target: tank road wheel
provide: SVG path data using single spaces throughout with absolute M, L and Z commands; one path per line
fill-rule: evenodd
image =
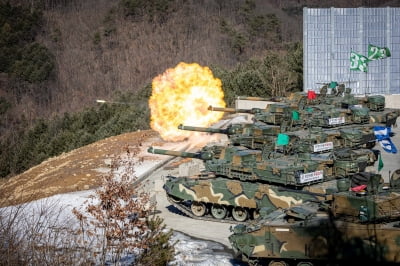
M 272 260 L 268 265 L 269 266 L 287 266 L 288 264 L 284 261 L 276 261 Z
M 203 216 L 206 212 L 206 207 L 204 203 L 200 202 L 195 202 L 194 200 L 191 205 L 191 210 L 194 215 L 199 217 Z
M 398 187 L 400 187 L 400 169 L 395 170 L 391 175 L 390 180 L 390 185 L 397 188 Z
M 178 198 L 174 196 L 168 195 L 169 199 L 175 203 L 179 203 L 183 201 L 183 200 Z
M 221 219 L 225 218 L 226 214 L 227 214 L 227 210 L 225 206 L 223 205 L 217 204 L 213 204 L 211 207 L 211 213 L 213 217 L 217 219 Z
M 310 262 L 300 262 L 296 265 L 299 266 L 312 266 L 314 265 Z
M 254 209 L 252 212 L 252 216 L 254 220 L 258 219 L 260 217 L 260 213 L 258 209 Z
M 248 213 L 246 209 L 241 207 L 235 207 L 232 211 L 232 215 L 235 221 L 242 222 L 246 220 L 248 216 Z
M 366 147 L 367 149 L 371 149 L 376 145 L 376 141 L 370 141 L 366 143 Z

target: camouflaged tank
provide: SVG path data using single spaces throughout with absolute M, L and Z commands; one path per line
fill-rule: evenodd
M 367 108 L 371 111 L 385 111 L 385 97 L 382 95 L 375 95 L 355 96 L 352 92 L 351 88 L 345 88 L 345 84 L 339 84 L 335 87 L 329 89 L 327 85 L 320 87 L 318 95 L 316 92 L 314 97 L 309 97 L 308 92 L 293 92 L 288 95 L 288 97 L 271 97 L 267 98 L 261 97 L 255 97 L 239 96 L 235 98 L 238 100 L 259 101 L 276 102 L 286 103 L 287 104 L 298 109 L 302 109 L 306 106 L 313 106 L 323 104 L 327 104 L 332 105 L 338 108 L 347 108 L 350 106 L 360 105 Z
M 369 173 L 362 173 L 363 184 L 351 180 L 351 184 L 345 181 L 339 180 L 337 191 L 324 201 L 310 201 L 284 209 L 273 210 L 266 208 L 262 208 L 260 218 L 247 224 L 241 224 L 231 227 L 231 233 L 229 240 L 236 256 L 251 265 L 269 265 L 274 266 L 297 265 L 361 265 L 365 263 L 369 265 L 398 265 L 400 261 L 400 188 L 398 179 L 388 184 L 381 184 L 381 175 Z M 397 174 L 400 175 L 400 170 L 396 170 Z
M 224 134 L 228 136 L 231 144 L 237 146 L 243 146 L 250 149 L 267 150 L 280 150 L 286 154 L 305 153 L 319 153 L 341 148 L 367 148 L 371 149 L 375 146 L 376 140 L 372 126 L 355 126 L 332 129 L 326 129 L 319 127 L 312 127 L 307 129 L 295 130 L 284 133 L 289 136 L 289 140 L 288 144 L 281 146 L 276 145 L 278 135 L 281 131 L 279 126 L 269 125 L 262 123 L 255 122 L 249 123 L 233 124 L 224 129 L 179 125 L 177 129 L 193 131 Z
M 335 180 L 340 177 L 347 177 L 364 170 L 369 165 L 376 161 L 375 153 L 367 149 L 351 150 L 337 150 L 333 152 L 324 154 L 302 154 L 290 156 L 274 152 L 266 154 L 259 150 L 253 150 L 240 146 L 221 146 L 211 145 L 203 148 L 200 152 L 194 153 L 164 150 L 151 147 L 147 151 L 151 153 L 201 159 L 204 163 L 205 169 L 202 175 L 194 177 L 176 178 L 171 176 L 167 178 L 164 188 L 170 201 L 179 209 L 191 217 L 208 219 L 212 217 L 221 221 L 244 221 L 248 219 L 257 217 L 259 210 L 264 207 L 276 209 L 298 204 L 306 200 L 321 198 L 334 188 Z
M 292 106 L 281 102 L 268 104 L 265 109 L 255 108 L 248 110 L 244 109 L 224 108 L 209 106 L 207 110 L 234 113 L 249 113 L 253 115 L 253 120 L 270 125 L 277 125 L 281 127 L 281 131 L 292 131 L 297 129 L 315 127 L 332 128 L 355 124 L 366 125 L 378 125 L 393 126 L 400 113 L 399 110 L 387 108 L 381 111 L 372 111 L 368 108 L 360 105 L 355 105 L 344 108 L 340 108 L 330 104 L 307 105 L 300 109 L 296 106 Z
M 230 108 L 209 108 L 216 111 L 245 112 L 266 117 L 264 121 L 245 124 L 238 124 L 222 129 L 180 126 L 181 129 L 227 134 L 232 141 L 232 145 L 222 146 L 211 145 L 204 147 L 200 152 L 192 153 L 149 148 L 148 152 L 175 156 L 195 158 L 203 161 L 205 169 L 198 177 L 168 177 L 164 187 L 169 200 L 179 209 L 187 215 L 197 219 L 216 219 L 222 222 L 239 222 L 257 217 L 261 209 L 266 208 L 272 209 L 285 208 L 307 201 L 324 199 L 329 194 L 336 189 L 336 178 L 347 178 L 365 170 L 368 165 L 373 165 L 377 158 L 377 153 L 369 149 L 368 143 L 375 141 L 372 126 L 369 122 L 369 110 L 365 105 L 355 106 L 354 98 L 335 95 L 321 96 L 319 100 L 308 100 L 306 95 L 298 93 L 287 97 L 276 98 L 279 102 L 270 104 L 264 109 L 241 110 Z M 286 145 L 277 144 L 277 138 L 283 132 L 291 139 Z M 333 105 L 340 100 L 341 104 Z M 373 106 L 379 106 L 376 102 Z
M 331 93 L 327 93 L 327 89 L 321 88 L 319 94 L 314 94 L 314 97 L 308 97 L 308 93 L 300 92 L 291 93 L 288 97 L 277 97 L 269 99 L 265 98 L 249 97 L 237 97 L 241 100 L 271 100 L 277 102 L 269 103 L 264 109 L 254 108 L 250 110 L 229 108 L 222 108 L 209 106 L 208 110 L 235 113 L 250 113 L 254 115 L 254 120 L 268 124 L 275 125 L 280 125 L 282 131 L 289 130 L 293 128 L 318 126 L 319 127 L 329 128 L 352 124 L 377 124 L 389 126 L 393 126 L 396 122 L 397 118 L 400 114 L 400 109 L 385 108 L 385 98 L 381 95 L 370 95 L 362 97 L 357 97 L 351 93 L 351 88 L 344 88 L 344 84 L 340 84 L 335 88 L 331 89 Z

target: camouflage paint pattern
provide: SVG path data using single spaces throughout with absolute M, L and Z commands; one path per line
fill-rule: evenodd
M 250 110 L 229 108 L 210 107 L 209 110 L 217 111 L 250 113 L 254 114 L 254 120 L 270 124 L 283 126 L 283 130 L 288 127 L 304 127 L 317 126 L 330 128 L 345 125 L 354 124 L 381 123 L 391 126 L 395 124 L 397 118 L 400 114 L 400 110 L 385 108 L 385 98 L 381 95 L 372 95 L 364 97 L 356 97 L 352 95 L 350 88 L 344 88 L 344 84 L 339 84 L 338 89 L 334 88 L 329 95 L 325 92 L 317 93 L 315 99 L 309 99 L 306 93 L 302 92 L 296 92 L 292 93 L 287 97 L 276 97 L 276 103 L 268 104 L 265 109 L 259 109 L 255 108 Z M 298 111 L 300 118 L 298 121 L 292 119 L 292 111 Z M 249 97 L 240 97 L 240 99 L 251 100 L 266 100 L 265 98 Z
M 368 95 L 364 101 L 363 100 L 364 105 L 372 111 L 378 111 L 376 112 L 384 111 L 385 107 L 385 97 L 382 95 Z
M 280 127 L 275 125 L 267 125 L 263 123 L 255 123 L 249 124 L 233 124 L 224 129 L 179 125 L 178 129 L 184 130 L 224 134 L 228 135 L 232 145 L 239 145 L 251 149 L 267 149 L 272 150 L 282 148 L 288 153 L 306 152 L 310 153 L 319 152 L 325 152 L 333 149 L 347 147 L 351 148 L 364 147 L 370 147 L 375 144 L 375 136 L 373 130 L 373 126 L 357 126 L 345 128 L 333 129 L 324 129 L 320 127 L 313 127 L 306 130 L 297 130 L 286 132 L 290 139 L 290 143 L 285 147 L 276 146 L 277 135 L 282 132 Z
M 308 202 L 283 210 L 279 209 L 249 224 L 241 224 L 231 228 L 233 234 L 228 238 L 236 255 L 246 261 L 253 263 L 263 260 L 289 262 L 293 260 L 312 263 L 319 261 L 340 262 L 355 262 L 400 263 L 400 217 L 398 208 L 400 201 L 400 191 L 379 189 L 379 193 L 360 195 L 349 191 L 333 194 L 333 199 L 327 207 L 327 202 L 321 204 L 314 202 Z M 369 208 L 373 208 L 376 212 L 369 212 Z M 371 215 L 365 218 L 366 212 Z
M 321 187 L 316 185 L 315 190 L 319 192 L 318 194 L 302 190 L 298 191 L 291 189 L 287 189 L 277 186 L 266 184 L 247 182 L 243 182 L 220 177 L 204 179 L 181 177 L 176 178 L 171 176 L 165 181 L 164 189 L 169 196 L 176 200 L 201 202 L 209 204 L 216 204 L 223 205 L 229 208 L 238 207 L 247 208 L 249 212 L 263 208 L 268 208 L 272 210 L 279 208 L 285 208 L 311 200 L 321 199 L 324 198 L 323 193 L 330 190 L 331 191 L 335 189 L 335 182 L 330 182 L 329 186 Z M 309 186 L 307 190 L 313 190 Z
M 205 171 L 212 172 L 216 175 L 243 181 L 256 181 L 264 183 L 287 185 L 298 187 L 303 187 L 308 185 L 322 182 L 339 177 L 348 176 L 365 170 L 372 160 L 374 153 L 368 149 L 350 150 L 336 150 L 332 153 L 320 154 L 307 154 L 285 155 L 281 153 L 273 152 L 266 154 L 259 150 L 253 150 L 240 146 L 225 146 L 219 147 L 212 146 L 204 148 L 201 152 L 194 153 L 171 151 L 150 147 L 148 151 L 154 153 L 202 159 L 204 161 Z
M 370 112 L 370 121 L 371 123 L 384 124 L 387 126 L 394 126 L 396 123 L 396 121 L 400 114 L 400 110 L 398 109 L 387 109 L 386 107 L 386 109 L 380 112 Z

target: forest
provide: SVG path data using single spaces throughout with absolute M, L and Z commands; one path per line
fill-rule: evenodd
M 107 137 L 127 132 L 149 128 L 149 108 L 147 103 L 151 93 L 151 82 L 153 78 L 181 62 L 196 63 L 210 68 L 215 76 L 221 80 L 227 105 L 232 106 L 237 95 L 258 96 L 282 96 L 289 92 L 302 90 L 302 13 L 303 7 L 369 7 L 400 6 L 399 1 L 357 0 L 344 1 L 282 0 L 150 0 L 54 0 L 10 1 L 0 0 L 0 178 L 14 176 L 49 158 Z M 104 99 L 130 104 L 98 104 L 95 99 Z

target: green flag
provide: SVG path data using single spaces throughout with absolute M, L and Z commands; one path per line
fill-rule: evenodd
M 380 153 L 379 155 L 378 168 L 378 172 L 381 171 L 381 170 L 384 166 L 384 164 Z
M 277 141 L 276 144 L 279 145 L 285 145 L 289 144 L 289 136 L 285 134 L 279 133 L 277 137 Z
M 350 70 L 359 70 L 365 72 L 367 72 L 368 63 L 370 60 L 366 57 L 360 54 L 354 53 L 356 52 L 351 52 L 350 57 Z
M 338 85 L 339 84 L 335 81 L 331 81 L 329 84 L 329 88 L 336 88 Z
M 369 44 L 368 47 L 368 59 L 370 60 L 383 59 L 391 56 L 391 54 L 389 48 L 385 47 L 380 47 L 373 45 Z
M 299 112 L 297 111 L 292 111 L 292 120 L 299 120 Z

